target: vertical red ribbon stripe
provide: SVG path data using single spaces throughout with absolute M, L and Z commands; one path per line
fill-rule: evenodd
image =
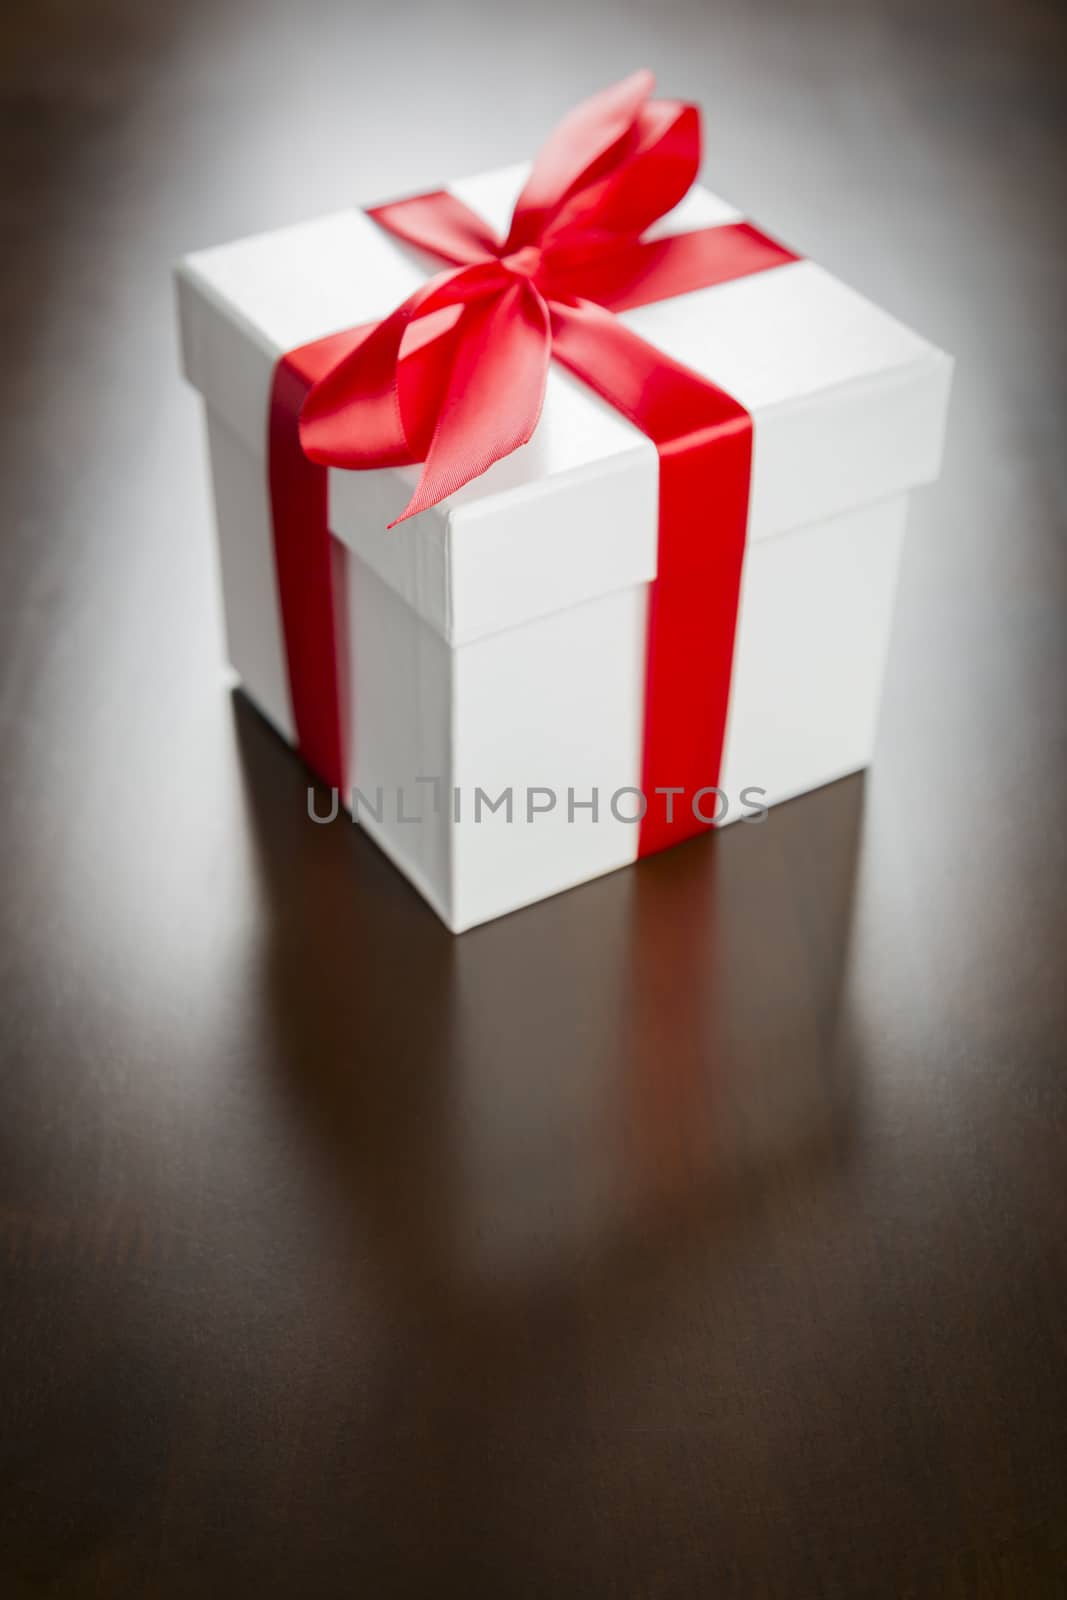
M 364 336 L 365 330 L 357 327 L 291 351 L 277 362 L 273 375 L 268 418 L 268 469 L 275 563 L 292 712 L 300 753 L 311 769 L 327 784 L 343 792 L 347 779 L 348 683 L 349 659 L 343 581 L 344 552 L 329 529 L 328 468 L 310 461 L 302 449 L 298 426 L 301 409 L 312 385 Z
M 746 539 L 753 436 L 752 418 L 740 402 L 630 333 L 610 313 L 587 303 L 557 313 L 554 348 L 557 358 L 637 426 L 656 444 L 659 468 L 658 554 L 657 579 L 649 586 L 641 789 L 647 803 L 639 834 L 639 855 L 645 856 L 707 829 L 707 806 L 692 804 L 701 789 L 718 785 L 726 723 L 741 576 Z

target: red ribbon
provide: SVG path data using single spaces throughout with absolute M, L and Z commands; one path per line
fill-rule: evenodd
M 291 694 L 299 748 L 311 767 L 330 785 L 344 790 L 347 663 L 334 601 L 336 549 L 327 525 L 326 468 L 360 469 L 424 463 L 415 491 L 398 521 L 433 506 L 531 438 L 540 416 L 549 359 L 558 359 L 655 442 L 659 458 L 658 569 L 649 600 L 642 789 L 649 802 L 639 835 L 642 856 L 705 829 L 691 797 L 718 782 L 728 703 L 751 474 L 753 419 L 739 401 L 630 332 L 612 313 L 778 266 L 798 258 L 747 223 L 719 226 L 650 241 L 640 237 L 653 221 L 678 204 L 696 177 L 700 159 L 700 114 L 695 106 L 651 99 L 653 76 L 642 71 L 587 101 L 563 119 L 538 156 L 516 206 L 508 237 L 500 242 L 480 218 L 445 191 L 377 207 L 369 213 L 382 227 L 450 264 L 381 322 L 330 336 L 284 355 L 276 367 L 270 404 L 269 457 L 274 539 Z M 667 787 L 684 793 L 655 803 L 654 792 Z

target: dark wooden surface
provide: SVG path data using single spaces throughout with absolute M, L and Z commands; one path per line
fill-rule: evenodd
M 1067 1594 L 1065 918 L 1064 155 L 1066 16 L 1054 2 L 619 5 L 453 6 L 8 0 L 0 19 L 0 444 L 3 464 L 0 1314 L 0 1593 L 6 1596 L 787 1596 L 1034 1596 Z M 734 829 L 453 941 L 361 834 L 307 824 L 302 770 L 224 684 L 204 453 L 194 399 L 178 382 L 167 267 L 180 251 L 523 156 L 570 101 L 644 61 L 707 110 L 709 181 L 959 356 L 945 479 L 914 510 L 875 770 L 784 808 L 765 829 Z

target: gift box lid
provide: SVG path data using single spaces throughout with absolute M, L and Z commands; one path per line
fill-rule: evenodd
M 809 260 L 801 260 L 619 314 L 630 329 L 740 399 L 755 421 L 748 540 L 771 538 L 933 480 L 939 472 L 952 359 Z M 450 642 L 458 644 L 613 590 L 649 581 L 656 573 L 658 461 L 652 441 L 558 364 L 552 363 L 541 420 L 531 441 L 441 504 L 387 530 L 410 495 L 418 467 L 330 473 L 331 529 Z M 264 455 L 273 365 L 284 352 L 334 332 L 380 319 L 441 267 L 354 208 L 185 257 L 177 270 L 184 371 L 218 419 L 258 455 Z M 503 234 L 529 167 L 521 165 L 453 183 L 450 190 Z M 706 189 L 697 186 L 648 233 L 652 236 L 740 221 L 740 212 Z

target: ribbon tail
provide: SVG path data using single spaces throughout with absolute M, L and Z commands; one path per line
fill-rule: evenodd
M 468 306 L 452 343 L 452 362 L 438 406 L 437 417 L 416 491 L 395 522 L 403 521 L 436 504 L 485 472 L 495 462 L 529 441 L 541 415 L 551 349 L 550 315 L 544 301 L 528 282 L 514 282 L 492 299 Z

